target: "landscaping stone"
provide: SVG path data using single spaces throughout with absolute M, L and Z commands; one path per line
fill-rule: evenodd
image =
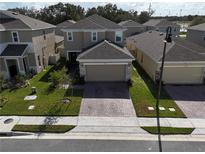
M 28 108 L 28 110 L 32 110 L 36 107 L 34 105 L 30 105 Z
M 163 107 L 159 107 L 159 110 L 164 111 L 166 109 Z
M 154 109 L 154 107 L 148 107 L 148 110 L 153 111 Z
M 23 99 L 28 101 L 35 100 L 37 99 L 37 96 L 35 95 L 29 95 L 31 96 L 27 96 Z
M 177 111 L 173 108 L 169 108 L 169 111 L 173 112 Z

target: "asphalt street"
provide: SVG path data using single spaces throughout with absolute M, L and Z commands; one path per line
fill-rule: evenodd
M 109 140 L 78 140 L 64 139 L 60 140 L 52 139 L 43 139 L 39 140 L 35 139 L 0 139 L 0 151 L 3 152 L 11 152 L 15 151 L 20 152 L 24 152 L 28 151 L 37 152 L 45 151 L 52 152 L 56 152 L 60 151 L 65 152 L 95 152 L 97 151 L 102 152 L 116 152 L 123 151 L 121 152 L 134 151 L 158 151 L 158 142 L 156 141 L 139 141 Z M 205 151 L 205 142 L 189 142 L 169 141 L 165 141 L 167 142 L 162 142 L 162 147 L 163 151 L 174 151 L 185 152 L 185 151 L 196 152 Z

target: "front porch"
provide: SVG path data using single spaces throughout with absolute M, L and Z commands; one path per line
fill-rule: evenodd
M 12 78 L 19 74 L 25 74 L 29 72 L 29 64 L 27 50 L 28 45 L 26 44 L 9 44 L 0 55 L 1 71 L 0 71 L 5 78 Z

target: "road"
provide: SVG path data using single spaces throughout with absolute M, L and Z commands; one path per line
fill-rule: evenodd
M 97 151 L 101 152 L 102 151 L 106 151 L 104 152 L 111 151 L 115 152 L 122 151 L 124 152 L 129 151 L 158 151 L 158 142 L 156 141 L 133 141 L 111 140 L 76 140 L 66 139 L 58 140 L 54 139 L 50 140 L 46 139 L 37 140 L 33 139 L 0 139 L 0 151 L 3 152 L 9 151 L 11 152 L 16 151 L 20 152 L 31 151 L 35 152 L 44 151 L 49 151 L 58 152 L 56 151 L 68 152 L 79 151 L 77 152 L 87 151 L 85 152 Z M 171 141 L 167 141 L 162 143 L 163 149 L 163 151 L 181 151 L 183 152 L 188 151 L 192 152 L 197 151 L 205 151 L 205 142 L 187 142 Z

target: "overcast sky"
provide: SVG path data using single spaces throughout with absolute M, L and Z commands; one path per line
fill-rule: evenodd
M 188 14 L 194 15 L 198 14 L 199 15 L 205 15 L 205 2 L 189 2 L 173 3 L 153 2 L 151 4 L 153 9 L 155 10 L 154 16 L 163 16 L 170 15 L 168 16 L 175 15 L 179 16 L 181 11 L 181 15 L 190 15 Z M 36 2 L 38 3 L 32 3 L 34 2 L 28 3 L 23 3 L 11 2 L 13 3 L 5 2 L 0 2 L 0 9 L 5 9 L 19 7 L 27 6 L 28 7 L 33 7 L 37 9 L 53 4 L 55 4 L 58 2 L 52 3 L 48 2 L 44 3 Z M 120 3 L 116 3 L 117 6 L 122 9 L 127 10 L 133 9 L 139 12 L 146 10 L 148 10 L 149 4 L 149 3 L 142 2 L 138 2 L 134 3 L 135 2 L 130 2 L 124 3 L 126 2 L 122 2 Z M 70 2 L 73 4 L 80 5 L 86 9 L 92 7 L 94 7 L 99 5 L 103 5 L 107 4 L 104 2 L 82 2 L 76 3 Z

